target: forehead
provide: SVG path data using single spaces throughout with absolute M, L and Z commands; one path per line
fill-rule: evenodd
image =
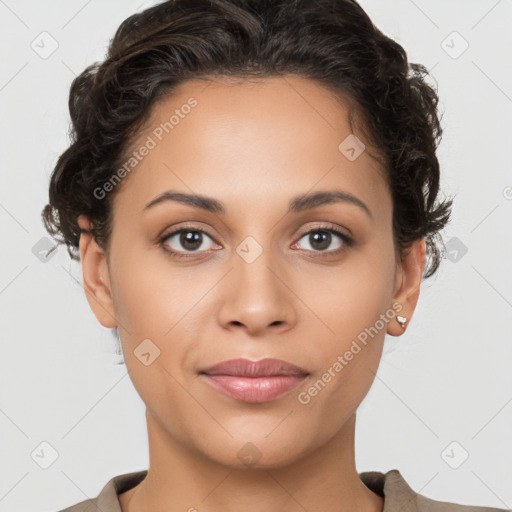
M 224 202 L 238 202 L 238 206 L 247 208 L 247 199 L 254 199 L 255 206 L 318 189 L 343 188 L 367 202 L 375 202 L 377 207 L 386 208 L 387 189 L 383 175 L 383 168 L 370 154 L 368 142 L 361 139 L 368 147 L 355 159 L 349 159 L 343 150 L 352 140 L 353 135 L 349 120 L 349 100 L 336 95 L 316 82 L 292 75 L 284 77 L 244 80 L 236 79 L 189 80 L 180 84 L 174 92 L 154 105 L 148 121 L 131 149 L 144 154 L 128 174 L 118 201 L 130 203 L 140 209 L 156 195 L 167 189 L 178 189 L 184 192 L 218 196 Z

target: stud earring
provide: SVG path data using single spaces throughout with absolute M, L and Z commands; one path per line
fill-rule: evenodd
M 407 318 L 399 315 L 397 315 L 396 318 L 397 321 L 403 329 L 405 329 L 405 325 L 407 321 Z

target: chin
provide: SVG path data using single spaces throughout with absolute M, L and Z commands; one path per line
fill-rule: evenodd
M 235 439 L 231 439 L 216 446 L 215 450 L 209 450 L 204 452 L 206 456 L 216 463 L 229 468 L 238 470 L 243 469 L 256 469 L 260 470 L 281 468 L 291 464 L 304 455 L 307 450 L 299 447 L 296 441 L 292 441 L 289 436 L 287 440 L 277 437 L 271 440 L 263 436 L 259 438 L 255 437 L 253 433 L 244 438 L 240 435 Z

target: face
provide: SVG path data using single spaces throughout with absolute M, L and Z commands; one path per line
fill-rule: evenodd
M 408 260 L 398 261 L 393 245 L 391 196 L 378 162 L 369 155 L 369 147 L 356 157 L 341 144 L 351 133 L 346 108 L 327 90 L 311 81 L 292 76 L 250 82 L 190 81 L 154 107 L 149 125 L 133 149 L 145 154 L 124 179 L 113 199 L 114 220 L 108 261 L 93 240 L 82 234 L 81 253 L 85 285 L 92 309 L 103 326 L 119 328 L 126 365 L 134 385 L 146 405 L 149 431 L 227 466 L 242 466 L 244 450 L 249 450 L 262 468 L 285 464 L 321 446 L 341 432 L 368 391 L 377 370 L 385 334 L 398 335 L 402 332 L 395 315 L 412 316 L 423 265 L 421 246 Z M 253 360 L 277 358 L 306 370 L 307 376 L 294 380 L 294 387 L 277 397 L 253 401 L 224 394 L 200 371 L 219 362 L 239 358 Z M 193 204 L 176 199 L 195 194 L 209 200 Z M 183 194 L 172 199 L 161 195 L 167 192 Z M 305 202 L 304 196 L 321 193 L 316 198 Z

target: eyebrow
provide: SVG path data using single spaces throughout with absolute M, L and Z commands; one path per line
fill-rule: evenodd
M 294 198 L 290 201 L 287 213 L 297 213 L 324 205 L 329 204 L 343 202 L 357 206 L 364 211 L 369 217 L 373 219 L 372 213 L 369 208 L 362 200 L 350 193 L 340 190 L 333 190 L 331 191 L 322 191 L 301 195 Z M 195 194 L 188 194 L 169 190 L 159 195 L 152 200 L 144 207 L 143 212 L 159 204 L 169 201 L 175 201 L 216 214 L 226 214 L 226 210 L 222 203 L 215 199 L 206 196 Z

